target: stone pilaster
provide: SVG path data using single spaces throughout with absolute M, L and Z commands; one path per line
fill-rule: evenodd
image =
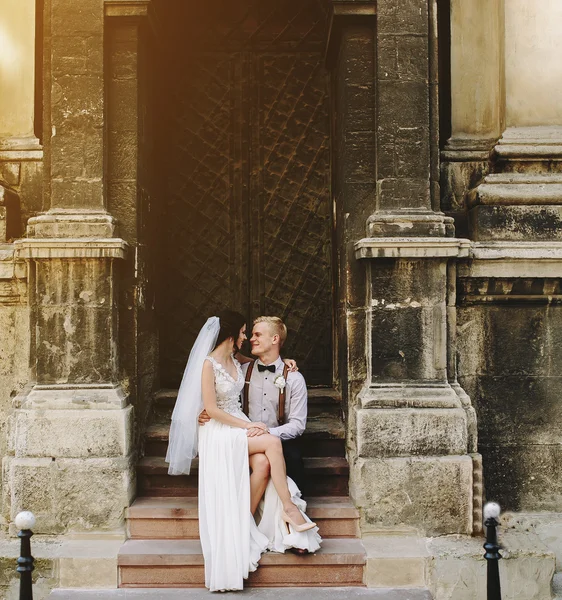
M 159 93 L 151 79 L 153 72 L 151 61 L 157 21 L 148 1 L 128 2 L 105 0 L 106 88 L 106 110 L 107 154 L 106 185 L 107 209 L 119 224 L 119 233 L 129 246 L 128 256 L 120 271 L 120 299 L 118 309 L 120 328 L 119 345 L 120 363 L 119 368 L 121 380 L 125 381 L 135 408 L 136 429 L 136 444 L 144 430 L 159 362 L 154 296 L 158 279 L 154 264 L 156 241 L 155 232 L 159 226 L 154 215 L 151 194 L 155 177 L 152 122 L 153 118 L 152 96 Z
M 27 261 L 31 318 L 31 375 L 26 392 L 18 396 L 11 424 L 10 455 L 3 461 L 5 517 L 9 520 L 23 507 L 38 514 L 38 533 L 61 533 L 71 530 L 109 530 L 123 528 L 124 511 L 135 493 L 132 388 L 120 369 L 121 333 L 119 302 L 122 295 L 122 263 L 126 264 L 128 240 L 135 242 L 136 228 L 126 227 L 127 241 L 117 236 L 117 222 L 107 208 L 123 216 L 138 194 L 124 200 L 114 192 L 118 184 L 134 188 L 136 171 L 123 173 L 118 166 L 128 166 L 138 140 L 136 120 L 118 136 L 115 115 L 123 102 L 131 101 L 129 109 L 135 116 L 140 110 L 135 76 L 131 85 L 116 86 L 115 37 L 108 36 L 107 7 L 102 0 L 87 0 L 79 3 L 69 0 L 46 0 L 44 18 L 44 213 L 28 221 L 27 238 L 16 241 L 17 258 Z M 130 2 L 114 3 L 127 11 L 140 9 Z M 133 134 L 128 147 L 120 142 L 127 133 Z M 141 14 L 146 8 L 147 2 L 140 2 Z M 126 86 L 128 94 L 115 93 Z M 127 74 L 127 60 L 121 61 Z M 113 128 L 107 133 L 106 122 Z
M 376 7 L 374 2 L 342 2 L 334 4 L 328 48 L 328 64 L 332 73 L 333 148 L 333 189 L 335 217 L 337 260 L 337 289 L 335 352 L 337 358 L 335 374 L 341 385 L 344 399 L 352 398 L 359 392 L 365 379 L 367 365 L 364 352 L 365 310 L 365 283 L 361 266 L 355 259 L 354 242 L 364 236 L 365 224 L 376 201 L 376 103 L 375 88 L 376 48 Z
M 29 301 L 31 316 L 31 362 L 30 385 L 14 401 L 15 410 L 10 423 L 10 451 L 3 463 L 5 485 L 4 494 L 5 518 L 10 520 L 25 507 L 38 515 L 38 533 L 58 533 L 79 529 L 114 529 L 122 527 L 124 512 L 134 492 L 132 433 L 133 417 L 127 395 L 118 381 L 118 288 L 117 265 L 124 257 L 126 246 L 121 239 L 91 240 L 87 239 L 27 238 L 16 242 L 17 257 L 28 262 Z
M 434 1 L 420 0 L 412 3 L 384 0 L 376 4 L 376 28 L 374 4 L 345 2 L 335 5 L 332 32 L 337 31 L 337 51 L 332 49 L 334 75 L 336 162 L 335 182 L 338 247 L 346 249 L 340 256 L 338 328 L 346 342 L 342 383 L 349 410 L 348 452 L 351 468 L 351 492 L 362 513 L 362 530 L 414 528 L 429 533 L 471 533 L 473 525 L 473 484 L 475 432 L 474 414 L 467 396 L 456 382 L 454 368 L 454 290 L 455 260 L 467 252 L 468 242 L 452 237 L 452 220 L 438 211 L 439 188 L 438 183 L 437 37 Z
M 437 38 L 435 2 L 426 0 L 417 0 L 407 3 L 396 0 L 384 0 L 377 3 L 377 60 L 376 75 L 377 97 L 377 205 L 368 222 L 368 236 L 412 236 L 425 235 L 440 236 L 451 233 L 452 220 L 438 212 L 439 195 L 438 172 Z

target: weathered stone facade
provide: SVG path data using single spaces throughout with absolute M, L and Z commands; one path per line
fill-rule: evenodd
M 559 106 L 542 98 L 538 109 L 529 82 L 520 83 L 516 56 L 535 35 L 517 36 L 521 23 L 562 22 L 551 1 L 531 10 L 525 3 L 500 0 L 428 0 L 324 1 L 314 21 L 325 37 L 325 63 L 319 75 L 317 39 L 304 52 L 310 70 L 294 71 L 296 104 L 272 119 L 270 137 L 252 134 L 250 119 L 271 106 L 264 88 L 246 86 L 254 96 L 231 132 L 221 138 L 225 151 L 246 139 L 260 159 L 226 156 L 220 183 L 233 206 L 233 228 L 217 241 L 249 258 L 257 243 L 236 237 L 252 204 L 245 195 L 282 197 L 293 211 L 301 194 L 313 237 L 331 212 L 333 236 L 322 243 L 322 269 L 332 275 L 316 286 L 309 268 L 301 286 L 311 306 L 295 305 L 294 330 L 310 314 L 329 322 L 321 337 L 323 356 L 317 382 L 329 375 L 344 402 L 351 495 L 360 511 L 362 534 L 405 532 L 422 536 L 480 533 L 482 498 L 498 500 L 506 510 L 562 512 L 559 407 L 562 162 L 562 117 Z M 37 513 L 37 534 L 123 536 L 125 511 L 136 494 L 135 467 L 161 375 L 169 380 L 159 342 L 167 317 L 158 300 L 166 294 L 161 248 L 174 204 L 167 200 L 158 153 L 169 141 L 157 112 L 163 105 L 157 70 L 175 66 L 156 63 L 169 32 L 158 0 L 45 0 L 35 15 L 35 1 L 10 1 L 4 24 L 17 41 L 21 71 L 16 76 L 0 58 L 0 71 L 12 93 L 0 97 L 0 451 L 2 455 L 2 529 L 13 536 L 13 518 L 23 508 Z M 246 46 L 228 50 L 244 59 L 224 71 L 232 91 L 245 69 L 248 82 L 270 43 L 242 29 Z M 297 254 L 293 227 L 264 235 L 279 240 L 284 268 L 302 266 L 318 248 L 313 245 Z M 274 306 L 275 295 L 264 273 L 249 268 L 249 310 Z M 279 131 L 297 129 L 303 122 L 323 124 L 291 145 L 274 139 Z M 445 540 L 431 569 L 445 573 L 447 561 L 470 561 L 474 550 L 453 557 Z M 305 36 L 296 23 L 296 34 L 278 34 L 276 53 L 294 52 Z M 243 269 L 211 275 L 244 296 Z M 314 72 L 318 106 L 302 91 Z M 444 581 L 433 592 L 444 599 L 456 583 Z M 236 111 L 245 92 L 220 101 Z M 278 306 L 286 308 L 295 289 L 284 288 Z M 426 553 L 412 558 L 414 568 L 424 570 Z M 331 200 L 317 192 L 331 178 Z M 551 30 L 542 40 L 543 60 L 552 40 Z M 185 113 L 184 131 L 200 123 Z M 216 185 L 206 171 L 196 185 Z M 272 76 L 276 60 L 258 66 Z M 201 133 L 201 147 L 219 148 Z M 562 85 L 552 62 L 554 90 Z M 331 286 L 334 295 L 331 304 L 322 295 Z M 272 210 L 269 223 L 285 218 Z M 313 119 L 324 109 L 329 120 Z M 549 562 L 540 581 L 552 574 Z M 543 71 L 537 85 L 547 86 Z

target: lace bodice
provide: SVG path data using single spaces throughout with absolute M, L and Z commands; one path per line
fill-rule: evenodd
M 214 373 L 216 398 L 218 407 L 226 412 L 232 414 L 241 409 L 240 400 L 240 394 L 244 385 L 244 378 L 240 364 L 237 360 L 233 358 L 234 363 L 237 371 L 237 378 L 235 381 L 222 365 L 211 356 L 206 357 L 212 364 Z

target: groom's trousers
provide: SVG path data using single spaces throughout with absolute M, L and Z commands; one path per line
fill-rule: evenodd
M 295 439 L 283 440 L 282 443 L 283 451 L 287 470 L 287 474 L 296 484 L 304 495 L 303 488 L 305 479 L 304 472 L 304 464 L 302 455 L 301 442 L 300 438 L 293 438 Z

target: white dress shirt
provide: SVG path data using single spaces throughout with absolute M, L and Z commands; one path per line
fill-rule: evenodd
M 251 421 L 264 423 L 270 428 L 270 433 L 284 440 L 293 439 L 301 435 L 305 431 L 307 416 L 307 391 L 305 379 L 299 372 L 288 372 L 285 392 L 285 424 L 279 425 L 278 421 L 279 397 L 279 388 L 274 385 L 274 379 L 283 374 L 284 364 L 280 356 L 274 364 L 276 368 L 275 374 L 268 371 L 259 372 L 258 364 L 264 364 L 257 360 L 254 364 L 249 387 L 249 417 Z M 245 363 L 242 367 L 245 378 L 250 363 Z

